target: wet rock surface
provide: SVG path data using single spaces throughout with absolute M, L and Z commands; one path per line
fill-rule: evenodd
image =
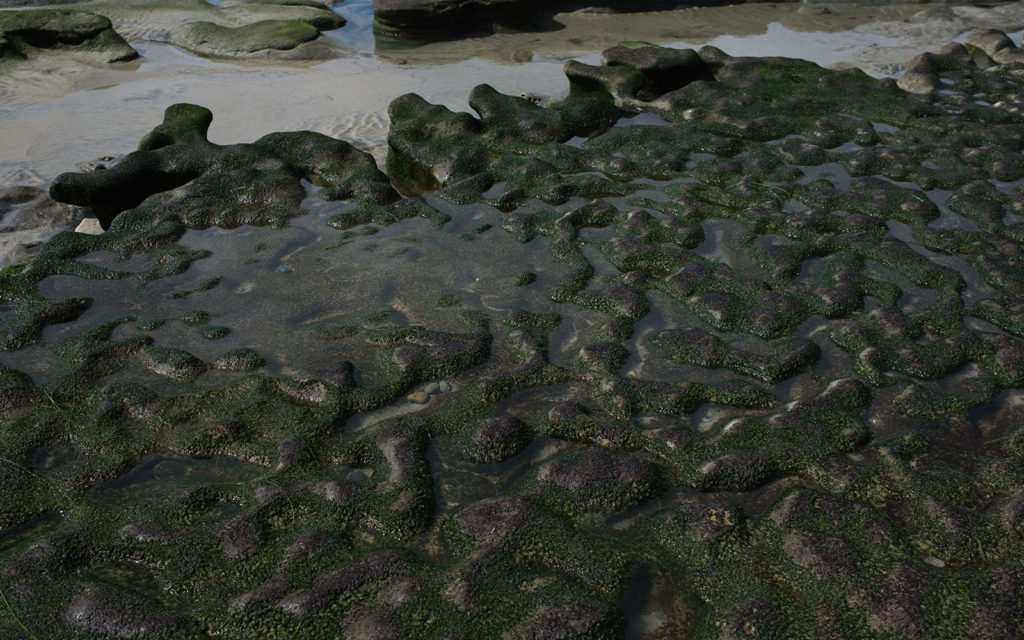
M 206 137 L 213 114 L 200 106 L 179 104 L 168 108 L 163 123 L 140 142 L 139 149 L 108 170 L 85 173 L 68 173 L 58 176 L 50 188 L 51 195 L 59 201 L 88 206 L 106 229 L 123 210 L 175 210 L 185 225 L 201 228 L 214 224 L 227 228 L 248 224 L 269 224 L 300 213 L 299 205 L 306 194 L 299 180 L 315 180 L 327 188 L 322 195 L 326 198 L 347 198 L 359 190 L 369 203 L 391 203 L 397 198 L 370 155 L 346 143 L 312 132 L 274 133 L 249 144 L 221 146 L 210 143 Z M 167 198 L 175 202 L 168 208 Z
M 112 27 L 111 21 L 107 17 L 84 11 L 68 9 L 41 9 L 17 11 L 0 11 L 0 67 L 47 51 L 53 51 L 88 57 L 102 63 L 124 62 L 138 57 L 138 52 L 125 41 Z
M 292 60 L 322 60 L 340 56 L 344 49 L 322 37 L 322 32 L 339 28 L 346 24 L 345 19 L 321 2 L 270 2 L 250 0 L 223 3 L 192 0 L 168 0 L 157 2 L 142 0 L 93 0 L 77 3 L 71 8 L 18 11 L 0 11 L 0 64 L 22 59 L 43 50 L 91 56 L 101 62 L 120 62 L 138 57 L 138 53 L 124 41 L 172 43 L 201 55 L 218 58 Z M 15 0 L 14 4 L 0 4 L 0 8 L 25 4 Z
M 73 229 L 90 213 L 85 208 L 58 202 L 51 199 L 43 188 L 28 186 L 16 186 L 0 189 L 0 268 L 22 263 L 35 256 L 41 249 L 44 242 L 60 231 Z
M 550 28 L 551 16 L 556 13 L 581 9 L 591 11 L 607 10 L 648 11 L 673 8 L 687 3 L 676 0 L 647 0 L 626 6 L 614 0 L 602 0 L 598 2 L 584 2 L 580 0 L 564 0 L 557 3 L 536 3 L 525 0 L 373 0 L 373 10 L 376 30 L 389 36 L 401 38 L 436 37 L 439 33 L 453 35 L 475 30 L 490 30 L 505 27 L 539 30 Z
M 570 97 L 545 106 L 480 85 L 469 98 L 476 115 L 455 113 L 411 94 L 394 100 L 387 178 L 367 154 L 324 135 L 282 132 L 248 145 L 214 146 L 205 136 L 212 114 L 197 105 L 175 105 L 135 152 L 105 171 L 63 175 L 52 185 L 53 198 L 91 206 L 109 228 L 101 235 L 59 233 L 30 262 L 0 271 L 0 588 L 8 605 L 0 635 L 44 637 L 51 628 L 81 637 L 396 638 L 663 638 L 1018 638 L 1023 631 L 1024 317 L 1020 297 L 1024 128 L 1018 49 L 989 31 L 920 63 L 935 91 L 907 92 L 894 82 L 787 59 L 734 58 L 712 47 L 687 53 L 631 42 L 607 51 L 601 65 L 566 64 Z

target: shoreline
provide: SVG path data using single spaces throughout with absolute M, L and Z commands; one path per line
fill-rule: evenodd
M 467 109 L 464 96 L 482 77 L 513 93 L 529 92 L 557 97 L 565 93 L 559 62 L 566 59 L 595 60 L 598 51 L 615 43 L 613 36 L 596 41 L 589 53 L 575 49 L 569 40 L 585 39 L 588 28 L 604 34 L 616 18 L 600 15 L 568 15 L 569 29 L 563 50 L 532 51 L 521 46 L 543 42 L 544 34 L 501 34 L 478 41 L 425 45 L 409 52 L 363 53 L 310 66 L 253 63 L 205 60 L 167 45 L 139 44 L 144 55 L 141 63 L 128 63 L 126 72 L 109 68 L 95 69 L 54 59 L 38 73 L 14 71 L 0 89 L 0 95 L 30 104 L 0 106 L 5 138 L 10 140 L 0 158 L 0 181 L 8 185 L 33 183 L 30 176 L 18 179 L 18 171 L 38 171 L 37 184 L 102 155 L 126 153 L 165 107 L 174 102 L 206 103 L 220 115 L 212 133 L 215 140 L 225 144 L 251 140 L 271 131 L 309 128 L 332 136 L 359 130 L 337 121 L 337 117 L 363 117 L 381 121 L 389 101 L 408 88 L 456 109 Z M 946 25 L 928 39 L 901 43 L 895 54 L 885 49 L 898 43 L 892 25 L 882 25 L 891 35 L 880 35 L 859 30 L 834 35 L 795 32 L 761 12 L 751 31 L 770 28 L 770 32 L 741 38 L 722 36 L 693 40 L 659 37 L 666 46 L 689 47 L 711 43 L 745 56 L 762 51 L 771 55 L 790 55 L 829 64 L 851 62 L 879 75 L 894 75 L 913 55 L 953 40 Z M 741 25 L 735 16 L 746 7 L 683 11 L 698 25 L 707 12 L 717 12 L 726 24 Z M 106 104 L 121 104 L 123 134 L 110 128 Z M 383 158 L 383 135 L 379 132 L 353 140 L 372 143 L 370 151 Z M 498 62 L 458 59 L 469 53 L 500 52 Z M 839 11 L 815 5 L 785 8 L 803 12 Z M 239 94 L 248 96 L 246 104 L 232 109 L 232 100 Z M 53 93 L 54 79 L 64 77 L 68 85 Z M 781 51 L 771 45 L 781 39 L 794 46 Z M 31 133 L 31 145 L 20 140 L 23 126 Z M 812 24 L 827 24 L 827 17 L 811 17 Z M 273 81 L 281 90 L 260 92 Z M 625 29 L 625 39 L 644 39 L 635 34 Z M 915 24 L 919 39 L 926 28 Z M 295 108 L 283 96 L 294 96 Z M 303 114 L 297 117 L 287 114 L 293 109 Z M 847 41 L 856 34 L 854 49 Z M 531 63 L 516 62 L 517 54 Z M 446 49 L 457 55 L 454 64 Z M 755 12 L 769 9 L 752 5 Z M 261 126 L 244 126 L 247 121 Z

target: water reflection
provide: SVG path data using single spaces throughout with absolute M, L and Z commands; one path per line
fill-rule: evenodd
M 523 64 L 538 58 L 562 59 L 587 57 L 624 41 L 645 41 L 668 45 L 697 46 L 709 44 L 725 48 L 733 55 L 788 55 L 813 59 L 827 58 L 826 64 L 839 61 L 855 49 L 872 45 L 897 45 L 900 39 L 852 32 L 857 26 L 872 22 L 903 20 L 920 11 L 920 4 L 873 5 L 859 4 L 830 4 L 826 7 L 799 3 L 765 4 L 756 3 L 715 7 L 689 7 L 665 11 L 619 13 L 589 9 L 553 14 L 515 28 L 500 26 L 485 34 L 476 33 L 458 40 L 431 41 L 376 35 L 375 52 L 378 59 L 395 64 L 426 65 L 449 64 L 478 57 L 503 64 Z M 337 32 L 341 38 L 347 27 Z
M 196 458 L 167 454 L 156 454 L 146 458 L 125 474 L 95 488 L 92 493 L 97 500 L 106 504 L 152 500 L 158 496 L 176 494 L 193 487 L 243 484 L 267 473 L 265 469 L 228 456 L 217 456 L 210 458 Z

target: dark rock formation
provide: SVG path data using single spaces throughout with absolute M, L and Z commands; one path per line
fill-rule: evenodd
M 141 212 L 167 209 L 167 191 L 174 189 L 175 204 L 171 207 L 184 224 L 200 228 L 213 224 L 227 227 L 256 223 L 265 224 L 292 216 L 306 193 L 299 183 L 302 178 L 326 182 L 325 198 L 339 199 L 366 192 L 383 205 L 396 199 L 369 153 L 358 151 L 347 143 L 311 132 L 273 133 L 251 144 L 217 146 L 205 138 L 213 114 L 200 106 L 180 104 L 168 108 L 163 123 L 140 142 L 139 150 L 129 155 L 111 169 L 101 172 L 60 174 L 50 187 L 51 195 L 57 200 L 91 207 L 106 230 L 118 214 L 131 208 Z

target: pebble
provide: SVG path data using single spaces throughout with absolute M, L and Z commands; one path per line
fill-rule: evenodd
M 447 393 L 453 390 L 453 386 L 449 381 L 445 380 L 435 381 L 426 384 L 421 390 L 409 394 L 406 398 L 407 401 L 417 404 L 425 404 L 429 401 L 431 397 L 440 393 Z
M 97 218 L 87 218 L 82 220 L 74 230 L 76 232 L 91 235 L 99 235 L 103 233 L 102 226 Z
M 429 400 L 430 394 L 425 391 L 419 391 L 411 393 L 407 397 L 407 401 L 417 404 L 426 404 Z

